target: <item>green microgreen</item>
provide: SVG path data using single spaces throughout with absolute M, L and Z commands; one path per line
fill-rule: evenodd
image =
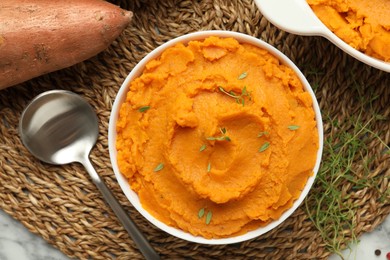
M 259 138 L 265 135 L 269 135 L 269 132 L 267 131 L 261 131 L 263 132 L 258 132 L 260 133 L 256 136 Z
M 240 74 L 238 78 L 240 80 L 241 80 L 247 77 L 248 73 L 246 72 L 244 72 Z
M 206 140 L 215 141 L 231 141 L 230 137 L 226 136 L 221 136 L 219 137 L 207 137 Z
M 257 151 L 262 152 L 266 150 L 269 148 L 270 144 L 269 142 L 265 142 L 259 149 L 259 150 Z
M 210 211 L 209 210 L 206 216 L 206 223 L 207 225 L 210 224 L 212 217 L 212 212 Z
M 157 172 L 163 169 L 164 168 L 164 164 L 162 163 L 159 164 L 155 167 L 154 172 Z
M 206 137 L 206 140 L 213 141 L 228 141 L 230 142 L 231 140 L 229 136 L 226 136 L 227 131 L 226 128 L 222 127 L 224 128 L 220 128 L 220 133 L 221 131 L 222 136 L 214 137 L 215 136 Z
M 231 140 L 229 136 L 225 136 L 224 139 L 225 140 L 230 142 Z
M 201 208 L 198 213 L 198 217 L 199 219 L 203 217 L 205 212 L 205 208 Z
M 232 91 L 227 92 L 224 88 L 220 86 L 219 89 L 221 92 L 235 99 L 236 103 L 241 104 L 244 106 L 245 105 L 245 101 L 244 97 L 247 97 L 250 101 L 251 99 L 251 95 L 249 91 L 248 92 L 246 86 L 243 88 L 240 95 Z
M 301 127 L 297 125 L 289 125 L 288 128 L 289 130 L 293 130 L 293 131 L 298 129 Z
M 238 97 L 236 93 L 232 91 L 228 92 L 222 87 L 219 87 L 219 90 L 223 93 L 235 99 L 239 99 L 239 95 Z
M 207 172 L 209 173 L 211 170 L 211 163 L 209 162 L 207 166 Z
M 241 95 L 244 96 L 250 97 L 250 94 L 247 90 L 246 86 L 244 86 L 242 90 L 242 91 Z
M 150 106 L 143 106 L 138 109 L 139 112 L 144 112 L 150 109 Z
M 199 150 L 200 152 L 204 151 L 207 147 L 206 143 L 205 145 L 204 143 L 200 148 Z

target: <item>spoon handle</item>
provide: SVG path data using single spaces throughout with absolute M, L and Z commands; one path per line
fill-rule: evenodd
M 109 189 L 99 176 L 88 158 L 81 162 L 84 166 L 90 175 L 93 181 L 98 188 L 102 194 L 105 200 L 109 205 L 112 209 L 123 225 L 144 256 L 148 260 L 156 260 L 161 258 L 159 256 L 135 224 L 127 214 Z

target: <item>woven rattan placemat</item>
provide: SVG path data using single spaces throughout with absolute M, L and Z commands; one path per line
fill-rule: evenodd
M 337 238 L 343 246 L 351 240 L 351 231 L 359 235 L 376 227 L 390 212 L 389 196 L 386 192 L 389 188 L 390 156 L 385 150 L 390 141 L 390 75 L 367 66 L 345 54 L 325 39 L 318 37 L 304 37 L 292 35 L 278 29 L 264 19 L 252 0 L 164 0 L 119 0 L 114 3 L 134 12 L 133 21 L 123 34 L 105 51 L 93 58 L 69 68 L 40 77 L 15 87 L 0 91 L 0 205 L 2 209 L 70 257 L 77 258 L 107 259 L 116 257 L 120 259 L 142 259 L 141 255 L 110 209 L 105 205 L 100 194 L 81 165 L 54 166 L 42 163 L 31 156 L 22 144 L 17 131 L 19 118 L 22 111 L 30 100 L 41 92 L 52 89 L 66 89 L 78 93 L 88 100 L 97 112 L 100 122 L 100 136 L 91 156 L 96 169 L 137 224 L 164 259 L 194 258 L 198 259 L 226 257 L 230 259 L 290 259 L 325 258 L 332 253 L 315 220 L 307 215 L 317 207 L 315 195 L 325 191 L 324 182 L 317 181 L 309 199 L 288 219 L 279 227 L 260 237 L 243 243 L 221 246 L 200 245 L 180 240 L 165 233 L 150 224 L 130 205 L 117 184 L 109 160 L 107 133 L 110 110 L 117 91 L 124 79 L 139 60 L 151 50 L 170 39 L 193 31 L 215 29 L 239 31 L 262 39 L 278 48 L 297 64 L 314 88 L 323 113 L 325 133 L 324 167 L 332 167 L 332 150 L 336 149 L 345 134 L 353 135 L 357 120 L 369 127 L 370 131 L 366 131 L 364 142 L 366 148 L 360 151 L 368 158 L 367 163 L 356 159 L 349 166 L 355 174 L 354 180 L 341 179 L 340 197 L 347 197 L 354 209 L 352 226 L 341 226 L 344 236 Z M 356 180 L 377 180 L 371 185 L 356 185 Z M 348 148 L 340 157 L 349 157 Z

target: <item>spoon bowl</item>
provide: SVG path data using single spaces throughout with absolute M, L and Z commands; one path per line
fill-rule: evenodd
M 61 90 L 51 90 L 43 93 L 34 98 L 22 113 L 19 126 L 19 133 L 23 143 L 30 152 L 36 157 L 42 161 L 53 164 L 67 164 L 73 162 L 79 162 L 84 166 L 95 184 L 102 194 L 104 199 L 112 209 L 140 250 L 146 259 L 160 259 L 157 254 L 105 184 L 95 170 L 89 159 L 89 155 L 91 150 L 95 144 L 99 133 L 97 116 L 91 106 L 82 98 L 73 92 Z
M 53 164 L 67 164 L 73 162 L 78 162 L 83 163 L 86 154 L 88 155 L 97 140 L 98 134 L 98 119 L 91 106 L 79 96 L 69 91 L 49 91 L 37 96 L 26 108 L 21 117 L 19 129 L 23 143 L 34 156 L 45 162 Z

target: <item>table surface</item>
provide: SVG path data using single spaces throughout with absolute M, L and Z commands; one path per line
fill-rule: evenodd
M 0 260 L 65 260 L 69 259 L 68 257 L 45 241 L 40 237 L 30 232 L 19 222 L 15 220 L 3 211 L 0 209 Z M 356 245 L 351 245 L 351 250 L 345 250 L 343 253 L 345 259 L 368 260 L 386 260 L 386 255 L 390 250 L 390 215 L 377 229 L 370 233 L 365 233 L 360 239 L 360 243 Z M 334 260 L 341 259 L 339 256 L 332 255 L 329 260 Z M 380 256 L 375 256 L 375 252 L 378 248 L 381 252 Z
M 389 158 L 386 153 L 390 129 L 388 122 L 390 97 L 389 74 L 370 68 L 347 54 L 323 37 L 306 37 L 289 34 L 275 27 L 264 18 L 252 1 L 237 0 L 191 1 L 180 1 L 138 0 L 117 0 L 124 8 L 134 12 L 132 24 L 106 51 L 82 63 L 32 80 L 18 86 L 0 91 L 0 162 L 2 170 L 0 175 L 1 207 L 15 217 L 30 224 L 31 229 L 42 234 L 38 236 L 30 234 L 20 223 L 14 221 L 0 210 L 0 260 L 68 259 L 40 237 L 53 238 L 52 244 L 62 247 L 63 251 L 78 258 L 92 258 L 114 255 L 124 258 L 140 257 L 122 228 L 116 229 L 119 221 L 106 206 L 94 184 L 80 165 L 50 166 L 39 163 L 24 148 L 17 133 L 20 115 L 30 99 L 44 91 L 58 88 L 73 91 L 83 96 L 96 110 L 99 118 L 101 135 L 92 155 L 95 164 L 114 194 L 121 198 L 126 209 L 134 212 L 120 188 L 111 170 L 106 137 L 111 106 L 118 89 L 126 76 L 146 54 L 170 39 L 194 31 L 217 29 L 241 32 L 263 40 L 275 47 L 296 63 L 315 90 L 323 114 L 326 144 L 322 161 L 331 167 L 322 168 L 320 181 L 314 186 L 316 194 L 327 194 L 328 184 L 342 193 L 341 201 L 346 208 L 336 213 L 339 218 L 347 211 L 353 213 L 341 221 L 339 230 L 348 234 L 345 241 L 349 241 L 349 223 L 354 217 L 357 221 L 355 233 L 364 234 L 356 251 L 346 253 L 349 259 L 386 260 L 386 253 L 390 251 L 389 224 L 383 225 L 370 235 L 366 232 L 390 211 L 388 201 L 384 201 L 388 187 L 387 177 Z M 139 227 L 153 239 L 153 244 L 167 257 L 190 256 L 195 253 L 204 258 L 225 254 L 228 259 L 250 256 L 300 259 L 325 257 L 329 255 L 320 236 L 320 232 L 310 219 L 311 210 L 319 209 L 341 208 L 330 203 L 340 197 L 337 191 L 332 198 L 319 205 L 315 195 L 308 197 L 307 210 L 301 209 L 288 219 L 277 233 L 271 232 L 256 240 L 239 247 L 232 245 L 224 247 L 198 245 L 175 239 L 152 227 L 145 219 L 137 219 Z M 339 162 L 339 158 L 343 163 L 333 171 L 331 166 Z M 379 257 L 374 256 L 375 248 L 383 252 Z M 73 240 L 83 244 L 83 251 Z M 343 238 L 337 237 L 336 242 L 342 242 Z M 283 250 L 273 250 L 278 247 Z
M 49 244 L 41 237 L 32 233 L 19 222 L 14 219 L 3 211 L 0 209 L 0 260 L 64 260 L 70 259 L 60 251 Z

